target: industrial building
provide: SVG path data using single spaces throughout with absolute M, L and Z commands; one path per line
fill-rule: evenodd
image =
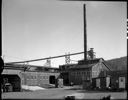
M 64 85 L 71 85 L 72 82 L 75 85 L 82 85 L 83 87 L 83 89 L 90 89 L 95 90 L 93 89 L 108 90 L 108 89 L 115 90 L 123 90 L 127 89 L 127 71 L 121 70 L 112 70 L 111 68 L 103 58 L 96 58 L 92 60 L 86 60 L 86 62 L 82 61 L 84 60 L 78 62 L 78 64 L 69 64 L 61 65 L 59 66 L 60 70 L 60 74 L 63 79 Z
M 83 85 L 83 89 L 98 89 L 105 90 L 110 88 L 114 90 L 125 89 L 127 89 L 127 71 L 114 71 L 109 68 L 111 67 L 107 65 L 105 61 L 101 58 L 93 60 L 91 60 L 91 63 L 87 64 L 82 64 L 82 65 L 78 63 L 79 64 L 73 64 L 63 65 L 59 66 L 60 70 L 60 74 L 63 79 L 64 85 L 71 85 L 72 82 L 75 85 Z
M 59 72 L 58 70 L 60 69 L 56 68 L 51 68 L 43 66 L 39 66 L 29 65 L 29 70 L 28 68 L 27 70 L 28 66 L 27 68 L 26 65 L 18 64 L 5 64 L 4 69 L 1 76 L 2 76 L 2 80 L 1 85 L 3 86 L 3 90 L 5 90 L 4 87 L 4 85 L 8 84 L 12 86 L 12 89 L 8 90 L 11 91 L 21 91 L 21 87 L 22 85 L 37 86 L 44 86 L 50 84 L 54 84 L 55 86 L 55 81 L 59 76 Z M 39 71 L 39 69 L 38 71 L 34 69 L 37 69 L 38 68 L 43 69 Z
M 69 85 L 72 81 L 75 84 L 83 84 L 84 81 L 86 85 L 87 84 L 89 84 L 85 86 L 89 87 L 87 86 L 89 85 L 93 82 L 92 81 L 93 78 L 102 77 L 100 76 L 105 77 L 105 75 L 106 71 L 110 71 L 109 67 L 105 64 L 105 62 L 103 58 L 96 58 L 92 60 L 87 60 L 85 64 L 83 64 L 83 61 L 79 61 L 78 64 L 74 64 L 64 65 L 59 66 L 60 70 L 60 74 L 61 74 L 64 80 L 64 84 L 67 85 Z
M 96 58 L 92 47 L 88 52 L 87 49 L 86 22 L 86 14 L 85 3 L 84 6 L 84 49 L 84 59 L 77 62 L 79 63 L 75 64 L 70 64 L 60 65 L 59 68 L 55 68 L 42 66 L 37 66 L 27 65 L 27 67 L 23 65 L 19 64 L 6 64 L 4 65 L 4 69 L 2 73 L 2 76 L 3 80 L 2 85 L 4 85 L 9 82 L 12 87 L 12 91 L 20 91 L 21 89 L 21 85 L 32 85 L 43 86 L 46 84 L 55 84 L 58 77 L 62 78 L 63 80 L 64 85 L 69 85 L 72 83 L 76 85 L 83 85 L 83 88 L 86 89 L 93 89 L 98 88 L 105 89 L 110 87 L 117 88 L 124 88 L 124 90 L 127 86 L 127 72 L 116 72 L 112 71 L 103 58 Z M 65 55 L 61 55 L 63 56 L 49 57 L 52 58 L 62 57 Z M 38 59 L 36 60 L 32 60 L 32 61 L 43 60 L 45 59 Z M 31 61 L 26 61 L 26 62 L 30 62 Z M 77 53 L 75 54 L 79 54 L 81 53 Z M 38 69 L 38 70 L 36 69 L 37 67 Z
M 107 64 L 103 58 L 96 58 L 95 53 L 91 47 L 89 51 L 87 51 L 87 40 L 86 23 L 86 6 L 84 3 L 83 7 L 84 27 L 84 59 L 79 61 L 78 60 L 78 64 L 68 64 L 59 66 L 60 70 L 60 73 L 64 80 L 64 84 L 67 85 L 72 84 L 70 83 L 77 84 L 82 84 L 84 89 L 93 89 L 98 88 L 105 89 L 110 87 L 113 88 L 121 88 L 126 89 L 127 85 L 127 79 L 126 81 L 127 75 L 127 71 L 122 74 L 121 73 L 123 72 L 119 71 L 119 73 L 116 72 L 114 76 L 113 72 L 115 71 L 112 71 L 110 67 Z M 118 86 L 114 86 L 113 84 L 117 83 L 115 82 L 118 82 Z

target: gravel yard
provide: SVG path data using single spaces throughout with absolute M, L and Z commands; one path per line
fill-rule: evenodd
M 76 89 L 72 87 L 65 87 L 63 88 L 54 88 L 43 90 L 32 91 L 26 92 L 12 92 L 2 93 L 2 99 L 18 99 L 16 98 L 21 99 L 64 99 L 64 97 L 68 95 L 73 96 L 75 96 L 76 99 L 100 99 L 105 96 L 111 95 L 113 98 L 114 99 L 125 99 L 127 98 L 127 94 L 126 90 L 125 92 L 105 92 L 89 91 L 83 91 L 85 90 Z

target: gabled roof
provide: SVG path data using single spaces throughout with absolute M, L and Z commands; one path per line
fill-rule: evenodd
M 102 65 L 103 63 L 108 70 L 109 68 L 109 71 L 111 71 L 110 67 L 105 63 L 107 62 L 102 62 Z
M 115 70 L 117 71 L 114 70 L 112 71 L 107 71 L 108 76 L 109 75 L 111 75 L 115 76 L 113 75 L 117 76 L 118 74 L 118 76 L 122 75 L 126 75 L 127 77 L 127 70 Z
M 79 65 L 88 64 L 98 63 L 99 62 L 104 61 L 104 59 L 102 58 L 96 58 L 94 59 L 83 60 L 79 60 L 78 63 Z
M 85 64 L 75 64 L 74 66 L 70 66 L 69 69 L 84 69 L 82 68 L 86 69 L 84 68 L 90 68 L 94 66 L 99 63 L 101 63 L 105 66 L 103 67 L 107 67 L 105 68 L 108 69 L 110 72 L 111 70 L 109 66 L 108 66 L 103 58 L 98 58 L 91 61 L 87 61 L 89 62 Z

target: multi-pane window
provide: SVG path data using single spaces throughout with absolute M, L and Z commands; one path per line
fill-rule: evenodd
M 81 75 L 83 75 L 82 72 L 81 70 Z
M 43 76 L 43 79 L 45 79 L 45 76 Z
M 75 73 L 71 72 L 71 75 L 74 76 L 74 74 Z
M 72 76 L 74 76 L 74 72 L 70 72 L 72 73 Z
M 80 72 L 78 72 L 78 75 L 80 75 Z
M 30 75 L 27 75 L 27 79 L 30 79 Z
M 77 76 L 77 72 L 75 72 L 75 78 Z

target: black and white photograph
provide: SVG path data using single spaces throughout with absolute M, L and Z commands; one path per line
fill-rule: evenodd
M 0 61 L 1 63 L 0 70 L 1 74 L 0 78 L 1 82 L 1 98 L 3 99 L 45 99 L 52 99 L 71 100 L 84 99 L 111 100 L 115 99 L 126 100 L 127 98 L 127 42 L 128 36 L 127 2 L 125 1 L 108 1 L 70 0 L 2 0 L 1 7 L 1 57 Z

